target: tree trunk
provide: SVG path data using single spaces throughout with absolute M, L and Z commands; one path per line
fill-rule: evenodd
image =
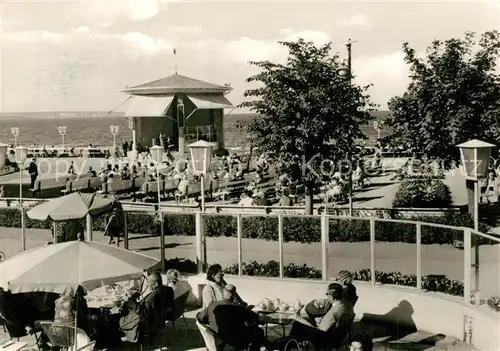
M 313 213 L 313 201 L 314 187 L 311 185 L 306 185 L 305 190 L 306 191 L 305 198 L 305 214 L 308 215 L 312 215 Z

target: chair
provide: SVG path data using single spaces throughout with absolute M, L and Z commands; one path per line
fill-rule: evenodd
M 171 322 L 172 324 L 173 329 L 175 330 L 175 321 L 180 318 L 182 318 L 186 326 L 187 331 L 191 331 L 184 315 L 186 303 L 187 300 L 189 295 L 189 291 L 187 291 L 176 299 L 174 300 L 173 309 L 171 315 L 167 317 L 166 323 L 167 322 Z
M 76 341 L 75 338 L 75 326 L 67 324 L 57 323 L 49 321 L 41 321 L 40 324 L 44 332 L 47 336 L 49 340 L 53 347 L 57 347 L 68 351 L 74 349 L 75 341 L 77 342 L 77 348 L 79 343 L 80 344 L 84 345 L 85 351 L 89 351 L 88 350 L 90 339 L 84 331 L 80 328 L 76 328 Z M 81 350 L 79 347 L 77 350 Z
M 217 348 L 217 336 L 215 332 L 213 331 L 207 326 L 201 323 L 197 320 L 196 319 L 196 324 L 204 340 L 206 347 L 208 351 L 218 351 Z
M 78 347 L 78 345 L 77 344 L 78 349 L 75 351 L 93 351 L 94 347 L 95 347 L 96 341 L 91 341 L 91 342 L 87 344 L 82 347 Z
M 3 329 L 4 333 L 7 333 L 6 325 L 6 321 L 3 319 L 4 318 L 0 316 L 0 324 L 2 324 Z

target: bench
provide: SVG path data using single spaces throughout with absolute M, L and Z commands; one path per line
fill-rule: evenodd
M 134 181 L 135 180 L 132 179 L 128 180 L 117 180 L 112 183 L 103 183 L 102 185 L 102 189 L 98 192 L 105 194 L 112 194 L 114 195 L 132 192 L 134 188 Z
M 57 189 L 66 187 L 66 179 L 42 179 L 44 180 L 39 180 L 35 181 L 34 187 L 30 189 L 29 189 L 32 193 L 34 197 L 40 197 L 42 193 L 43 190 Z
M 101 188 L 103 183 L 102 179 L 99 177 L 88 177 L 90 178 L 85 178 L 66 182 L 66 188 L 61 191 L 62 194 L 67 194 L 71 193 L 75 191 L 90 191 Z
M 140 189 L 135 195 L 139 197 L 144 196 L 151 196 L 149 195 L 157 196 L 158 192 L 158 181 L 144 181 L 141 185 Z M 180 180 L 178 179 L 170 179 L 166 180 L 160 180 L 160 191 L 166 198 L 170 194 L 174 194 Z

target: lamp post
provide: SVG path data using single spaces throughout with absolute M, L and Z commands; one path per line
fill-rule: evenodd
M 203 140 L 200 140 L 196 142 L 189 145 L 188 146 L 190 150 L 193 172 L 200 176 L 201 188 L 201 213 L 205 212 L 205 191 L 204 176 L 210 171 L 211 165 L 213 144 L 210 143 Z M 202 240 L 203 246 L 203 267 L 198 267 L 201 268 L 206 267 L 207 260 L 206 243 L 206 236 L 203 230 Z
M 19 203 L 21 214 L 21 227 L 22 245 L 21 247 L 23 251 L 26 250 L 26 245 L 25 222 L 25 215 L 23 205 L 23 191 L 22 193 L 23 188 L 22 177 L 24 166 L 27 156 L 27 148 L 20 146 L 15 148 L 15 154 L 16 162 L 19 168 Z
M 63 151 L 65 148 L 65 136 L 67 133 L 67 127 L 65 126 L 58 126 L 58 133 L 61 135 L 62 139 L 62 143 Z
M 162 268 L 162 272 L 165 273 L 166 266 L 165 265 L 165 250 L 164 231 L 163 214 L 161 210 L 161 203 L 160 198 L 161 200 L 160 177 L 160 164 L 163 159 L 163 154 L 164 150 L 161 146 L 155 145 L 150 148 L 151 155 L 156 164 L 157 173 L 158 203 L 157 203 L 160 221 L 160 251 L 161 249 L 160 256 L 161 264 Z
M 119 126 L 115 125 L 111 125 L 113 126 L 110 126 L 110 131 L 113 136 L 113 154 L 116 158 L 116 136 L 119 132 Z
M 491 150 L 495 145 L 475 139 L 456 146 L 460 149 L 461 160 L 466 178 L 466 186 L 468 194 L 468 203 L 469 213 L 474 217 L 474 230 L 479 231 L 479 197 L 478 180 L 487 176 Z M 480 287 L 479 278 L 479 238 L 476 234 L 473 241 L 475 256 L 473 267 L 475 272 L 475 284 L 474 288 L 477 302 L 480 299 L 479 294 Z M 471 248 L 463 248 L 467 250 Z
M 352 84 L 352 42 L 350 38 L 346 44 L 347 50 L 348 55 L 347 66 L 341 66 L 337 71 L 337 73 L 340 77 L 345 78 L 349 81 L 349 84 Z M 352 217 L 353 206 L 352 199 L 353 180 L 352 179 L 352 156 L 350 151 L 349 153 L 349 186 L 348 184 L 349 190 L 349 216 Z
M 377 142 L 380 139 L 381 135 L 382 125 L 378 121 L 374 121 L 373 123 L 373 127 L 377 132 Z
M 14 145 L 15 147 L 19 146 L 17 144 L 17 139 L 19 135 L 19 127 L 12 127 L 11 130 L 12 135 L 13 135 L 15 140 L 13 141 L 15 141 Z

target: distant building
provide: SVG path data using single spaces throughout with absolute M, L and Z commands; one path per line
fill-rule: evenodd
M 232 90 L 229 86 L 222 86 L 198 80 L 177 74 L 174 75 L 147 83 L 124 89 L 122 92 L 132 95 L 131 102 L 125 114 L 129 118 L 130 126 L 133 130 L 134 140 L 134 146 L 139 143 L 143 146 L 152 146 L 152 140 L 161 133 L 170 137 L 175 147 L 182 153 L 186 151 L 186 145 L 197 140 L 203 140 L 214 143 L 215 149 L 225 149 L 224 136 L 224 109 L 234 107 L 224 96 Z

